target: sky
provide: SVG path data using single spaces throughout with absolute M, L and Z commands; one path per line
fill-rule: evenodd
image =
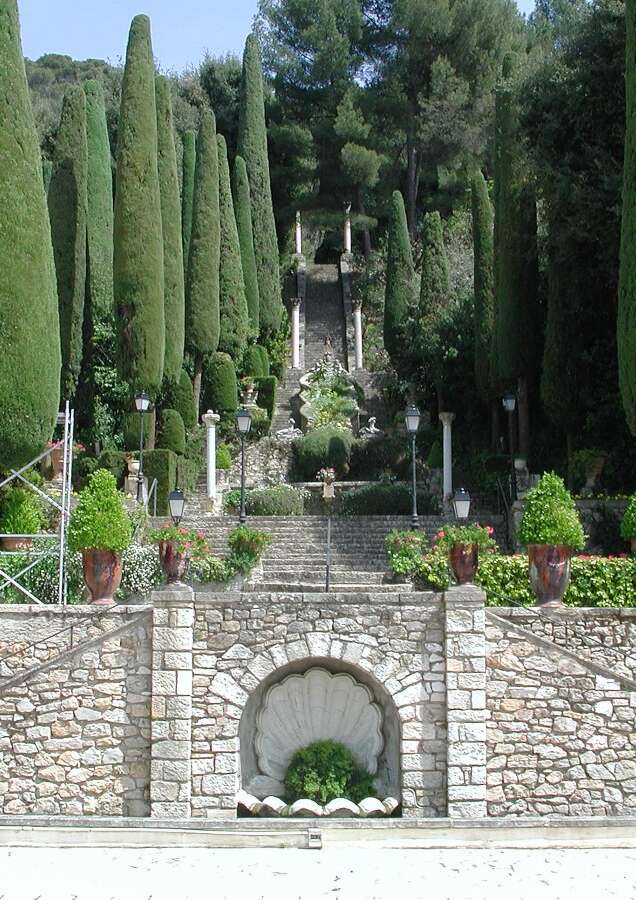
M 258 4 L 257 0 L 121 0 L 27 0 L 19 0 L 24 55 L 32 59 L 51 52 L 68 55 L 77 59 L 94 58 L 105 59 L 114 63 L 124 59 L 130 20 L 140 12 L 151 16 L 154 54 L 163 71 L 181 71 L 200 62 L 206 51 L 216 55 L 230 51 L 241 53 Z M 520 10 L 528 13 L 534 6 L 534 0 L 517 0 Z

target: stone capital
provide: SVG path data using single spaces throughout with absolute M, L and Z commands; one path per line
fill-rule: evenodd
M 352 297 L 352 307 L 354 312 L 360 312 L 362 308 L 362 297 Z
M 300 308 L 302 302 L 302 298 L 299 296 L 294 297 L 290 298 L 290 302 L 293 309 Z
M 455 414 L 452 412 L 440 412 L 438 417 L 444 427 L 450 427 L 455 418 Z
M 207 428 L 213 428 L 218 424 L 220 420 L 220 416 L 212 411 L 213 410 L 208 410 L 207 413 L 203 414 L 202 419 L 203 422 Z

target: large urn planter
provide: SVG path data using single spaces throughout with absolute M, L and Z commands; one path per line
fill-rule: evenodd
M 528 544 L 528 549 L 530 581 L 537 600 L 537 606 L 544 607 L 560 606 L 570 581 L 571 561 L 572 550 L 569 546 L 563 545 L 539 544 Z
M 0 540 L 0 544 L 5 551 L 12 552 L 28 551 L 32 549 L 33 541 L 30 537 L 9 537 L 3 536 Z
M 84 580 L 90 594 L 90 604 L 101 606 L 110 606 L 115 604 L 114 595 L 120 585 L 122 577 L 122 563 L 120 555 L 110 550 L 100 549 L 86 549 L 82 551 Z
M 58 480 L 62 478 L 64 461 L 64 447 L 55 447 L 50 451 L 50 456 L 52 472 L 52 480 Z
M 475 577 L 478 569 L 479 557 L 479 547 L 477 543 L 454 543 L 451 547 L 449 553 L 449 562 L 457 584 L 461 585 L 474 582 Z
M 167 584 L 172 584 L 179 583 L 186 574 L 190 560 L 187 554 L 179 550 L 176 542 L 167 540 L 158 542 L 160 564 Z

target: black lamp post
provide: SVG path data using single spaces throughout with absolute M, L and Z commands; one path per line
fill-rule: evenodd
M 238 411 L 236 418 L 237 428 L 241 441 L 241 487 L 240 508 L 239 523 L 244 524 L 246 520 L 245 503 L 245 439 L 251 428 L 252 421 L 250 412 L 245 407 Z
M 503 396 L 502 401 L 504 409 L 508 416 L 509 447 L 510 459 L 511 497 L 513 504 L 517 499 L 517 494 L 516 475 L 514 463 L 514 415 L 516 404 L 516 395 L 512 392 L 508 392 Z
M 143 504 L 145 500 L 144 493 L 143 458 L 144 430 L 144 414 L 150 409 L 150 398 L 143 390 L 135 396 L 135 406 L 140 415 L 140 440 L 139 463 L 137 494 L 137 502 Z
M 170 492 L 168 500 L 171 518 L 175 526 L 179 525 L 183 516 L 185 504 L 185 499 L 183 491 L 179 489 L 177 489 Z
M 405 415 L 405 422 L 407 433 L 411 436 L 412 448 L 412 521 L 411 526 L 414 530 L 419 528 L 419 522 L 417 508 L 417 487 L 416 464 L 416 438 L 419 427 L 421 417 L 419 409 L 416 406 L 412 405 L 407 408 Z
M 455 516 L 458 521 L 466 521 L 468 518 L 470 510 L 471 499 L 468 491 L 462 488 L 456 490 L 453 496 L 452 503 Z

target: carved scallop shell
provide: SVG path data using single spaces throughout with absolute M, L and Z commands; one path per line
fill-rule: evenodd
M 333 674 L 321 668 L 313 668 L 301 675 L 291 675 L 268 690 L 257 717 L 255 746 L 260 772 L 282 782 L 293 753 L 315 741 L 329 739 L 340 742 L 349 748 L 357 760 L 372 774 L 377 773 L 379 756 L 383 746 L 381 709 L 373 700 L 370 690 L 346 673 Z

